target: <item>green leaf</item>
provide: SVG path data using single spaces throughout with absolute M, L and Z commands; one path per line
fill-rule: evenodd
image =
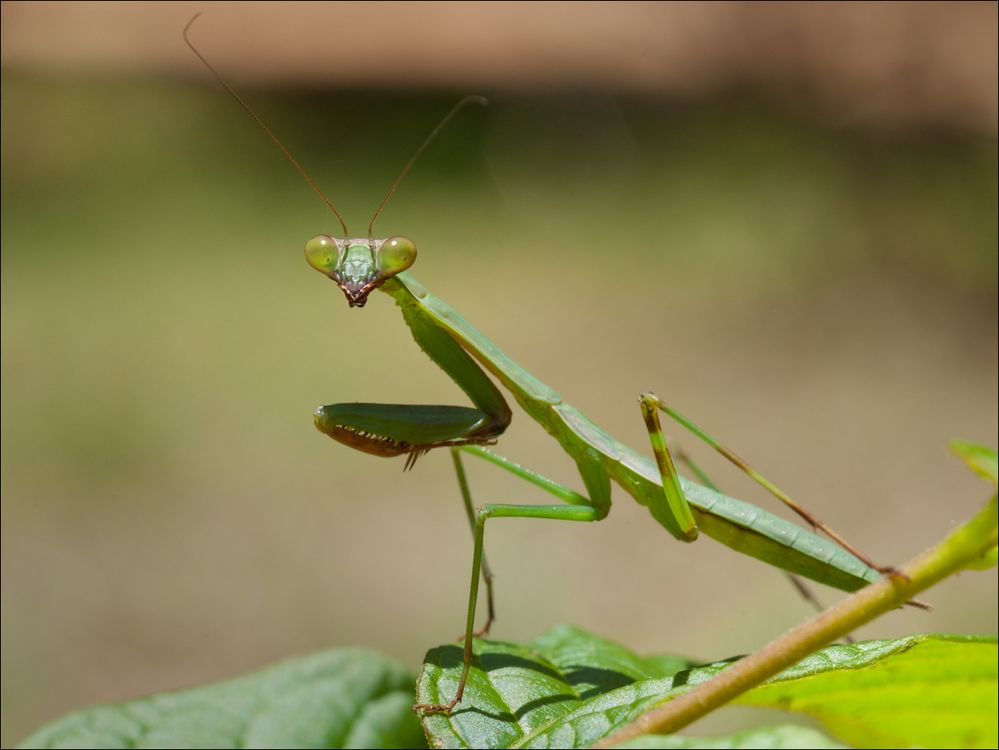
M 688 749 L 715 750 L 820 750 L 846 748 L 847 746 L 835 742 L 816 730 L 804 727 L 789 725 L 784 725 L 737 732 L 729 735 L 713 737 L 689 737 L 654 735 L 647 735 L 616 745 L 621 750 L 684 750 Z
M 814 665 L 810 670 L 804 661 L 775 680 L 745 693 L 738 703 L 803 712 L 820 720 L 828 731 L 848 743 L 865 747 L 996 747 L 999 742 L 997 726 L 997 661 L 999 654 L 995 637 L 924 636 L 827 648 L 804 660 Z M 804 669 L 808 672 L 795 679 L 788 679 L 789 673 Z M 820 660 L 829 660 L 826 669 L 818 665 Z
M 622 645 L 568 625 L 558 625 L 531 641 L 532 648 L 539 654 L 568 672 L 567 677 L 583 698 L 638 679 L 669 677 L 681 671 L 698 665 L 697 661 L 673 655 L 657 655 L 650 657 L 640 657 Z M 592 664 L 600 664 L 600 671 L 592 671 Z M 622 675 L 631 679 L 622 681 Z
M 950 441 L 949 447 L 953 453 L 964 461 L 972 471 L 989 480 L 995 485 L 999 486 L 999 458 L 996 451 L 987 447 L 965 441 L 955 439 Z M 966 568 L 976 570 L 985 570 L 996 566 L 999 562 L 999 547 L 994 546 L 979 558 L 967 564 Z
M 462 703 L 448 715 L 430 714 L 423 717 L 424 728 L 434 747 L 580 747 L 589 745 L 631 720 L 670 692 L 674 681 L 685 688 L 709 677 L 724 667 L 724 663 L 691 669 L 693 662 L 679 657 L 642 658 L 620 645 L 569 626 L 558 626 L 525 645 L 475 640 L 476 661 L 470 673 Z M 462 667 L 462 649 L 450 644 L 429 651 L 417 685 L 417 696 L 420 703 L 442 703 L 454 696 Z
M 572 710 L 619 688 L 654 677 L 666 678 L 691 663 L 677 657 L 643 659 L 622 646 L 569 626 L 556 627 L 524 646 L 494 641 L 475 640 L 476 667 L 471 670 L 463 702 L 448 716 L 433 714 L 423 717 L 424 728 L 434 747 L 501 747 L 520 746 L 535 734 L 560 725 Z M 445 703 L 454 695 L 462 668 L 462 649 L 455 645 L 446 645 L 429 651 L 417 685 L 417 700 L 422 703 Z M 604 733 L 587 731 L 585 738 L 599 739 Z
M 89 708 L 68 715 L 35 732 L 19 745 L 24 748 L 153 748 L 157 747 L 228 748 L 251 747 L 317 748 L 367 747 L 376 748 L 426 747 L 426 741 L 413 711 L 412 675 L 405 667 L 372 651 L 341 648 L 287 661 L 256 673 L 212 685 L 154 695 L 122 703 Z
M 963 459 L 972 471 L 989 480 L 995 485 L 999 485 L 999 457 L 995 450 L 970 442 L 955 439 L 950 441 L 949 447 L 954 454 Z
M 658 659 L 644 659 L 613 643 L 563 625 L 526 645 L 476 640 L 476 656 L 462 702 L 449 716 L 434 714 L 423 717 L 424 728 L 434 747 L 585 747 L 620 729 L 650 708 L 672 698 L 718 673 L 735 659 L 692 668 L 688 662 L 670 660 L 665 670 Z M 995 639 L 948 636 L 919 636 L 889 641 L 875 641 L 823 649 L 740 699 L 741 703 L 806 712 L 825 722 L 833 733 L 862 746 L 935 745 L 978 747 L 996 743 L 997 652 Z M 451 645 L 429 651 L 417 685 L 418 702 L 446 703 L 455 693 L 462 666 L 461 648 Z

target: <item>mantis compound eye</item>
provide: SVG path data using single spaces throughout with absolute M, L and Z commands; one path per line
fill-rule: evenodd
M 409 239 L 399 236 L 387 238 L 378 249 L 377 266 L 382 275 L 387 278 L 406 270 L 414 264 L 416 257 L 416 247 Z
M 316 270 L 328 276 L 333 272 L 337 265 L 339 257 L 339 248 L 336 242 L 332 237 L 325 235 L 318 235 L 309 240 L 305 247 L 305 253 L 308 264 Z

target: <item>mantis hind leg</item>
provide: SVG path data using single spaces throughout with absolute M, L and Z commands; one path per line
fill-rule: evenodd
M 672 454 L 676 457 L 677 462 L 685 466 L 696 477 L 699 482 L 710 489 L 720 492 L 719 488 L 698 463 L 697 463 L 681 448 L 675 445 Z M 822 611 L 825 607 L 808 584 L 802 578 L 786 571 L 781 571 L 800 596 L 817 611 Z M 849 643 L 854 643 L 853 639 L 848 635 L 843 639 Z
M 691 421 L 673 409 L 652 393 L 644 393 L 640 398 L 647 425 L 651 423 L 648 414 L 651 412 L 657 435 L 652 435 L 652 426 L 649 433 L 653 438 L 653 446 L 656 451 L 657 439 L 661 442 L 662 450 L 669 462 L 667 467 L 672 469 L 673 465 L 668 452 L 656 412 L 662 411 L 721 454 L 798 515 L 816 531 L 821 531 L 846 550 L 870 567 L 885 575 L 896 575 L 897 571 L 891 567 L 877 565 L 826 524 L 793 500 L 788 495 L 750 466 L 747 462 Z M 664 486 L 669 496 L 669 490 L 664 476 Z M 674 479 L 674 484 L 679 490 L 679 483 Z M 657 463 L 660 455 L 657 450 Z
M 664 412 L 720 453 L 802 518 L 815 530 L 823 532 L 837 543 L 871 568 L 876 570 L 883 575 L 905 578 L 905 576 L 892 566 L 881 566 L 873 562 L 831 528 L 795 502 L 785 493 L 751 467 L 731 450 L 706 433 L 698 426 L 652 394 L 643 394 L 643 406 L 646 401 Z M 788 574 L 789 580 L 803 598 L 821 611 L 822 605 L 804 581 L 795 575 Z M 687 465 L 698 477 L 702 483 L 712 489 L 718 489 L 700 467 L 678 450 L 677 457 Z M 933 609 L 930 605 L 918 599 L 907 601 L 906 605 L 926 610 Z
M 646 393 L 640 396 L 639 400 L 643 417 L 648 431 L 655 458 L 661 477 L 663 491 L 667 502 L 666 510 L 677 528 L 667 527 L 678 540 L 688 542 L 696 540 L 698 536 L 698 529 L 689 504 L 680 485 L 675 465 L 667 445 L 658 414 L 660 402 L 654 394 Z

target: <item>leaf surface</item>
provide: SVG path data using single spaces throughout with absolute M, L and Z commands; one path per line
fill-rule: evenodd
M 713 750 L 830 750 L 848 747 L 830 739 L 816 730 L 804 727 L 789 725 L 783 725 L 749 730 L 716 737 L 689 737 L 654 735 L 648 735 L 614 746 L 622 750 L 653 750 L 666 749 L 685 750 L 690 749 Z
M 412 674 L 405 667 L 377 653 L 360 649 L 337 649 L 283 662 L 264 670 L 227 681 L 189 689 L 161 693 L 121 703 L 98 706 L 71 713 L 38 730 L 18 746 L 25 748 L 237 748 L 245 747 L 320 748 L 368 747 L 373 748 L 426 747 L 425 737 L 413 712 Z
M 679 657 L 642 658 L 622 646 L 563 625 L 524 645 L 476 640 L 476 658 L 462 702 L 449 716 L 434 713 L 423 717 L 424 727 L 434 747 L 586 747 L 623 727 L 651 708 L 716 675 L 736 658 L 697 667 Z M 872 747 L 907 746 L 987 747 L 996 745 L 997 639 L 954 636 L 916 636 L 893 640 L 871 641 L 822 649 L 765 684 L 741 696 L 739 703 L 806 713 L 821 721 L 831 733 L 853 744 Z M 451 645 L 429 651 L 417 686 L 419 702 L 445 703 L 454 695 L 461 670 L 461 648 Z M 735 734 L 718 742 L 742 741 Z

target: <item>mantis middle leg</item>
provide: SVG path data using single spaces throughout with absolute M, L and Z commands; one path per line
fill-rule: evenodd
M 451 447 L 451 454 L 465 510 L 474 542 L 476 531 L 476 522 L 475 511 L 466 475 L 460 453 L 460 447 Z M 485 624 L 480 628 L 472 633 L 472 637 L 481 637 L 487 635 L 495 619 L 495 610 L 493 580 L 493 575 L 486 556 L 483 550 L 481 558 L 481 571 L 482 579 L 486 589 L 487 609 L 487 618 Z M 459 639 L 464 640 L 466 635 L 462 634 Z
M 480 446 L 462 446 L 451 449 L 463 496 L 473 527 L 473 557 L 463 653 L 463 670 L 453 699 L 445 704 L 417 704 L 414 709 L 427 713 L 448 713 L 460 702 L 474 657 L 473 646 L 475 616 L 480 578 L 483 574 L 485 522 L 491 518 L 539 518 L 557 520 L 591 522 L 605 517 L 609 504 L 609 482 L 604 493 L 602 482 L 594 481 L 592 470 L 581 472 L 591 494 L 598 493 L 596 497 L 589 498 L 488 450 Z M 564 501 L 567 505 L 529 505 L 490 503 L 473 510 L 460 454 L 461 450 L 480 457 L 541 488 Z M 491 573 L 487 578 L 487 591 L 490 591 Z

